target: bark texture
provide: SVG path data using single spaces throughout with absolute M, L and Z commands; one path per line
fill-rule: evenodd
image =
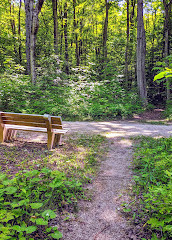
M 103 58 L 105 61 L 106 63 L 107 59 L 107 40 L 108 24 L 108 17 L 109 13 L 110 3 L 108 3 L 108 0 L 105 0 L 106 13 L 104 25 L 103 36 Z
M 129 37 L 130 31 L 129 33 L 130 28 L 129 21 L 129 0 L 126 0 L 127 4 L 127 40 L 126 44 L 125 57 L 125 82 L 126 80 L 125 84 L 126 88 L 128 88 L 129 72 L 128 66 L 129 64 L 128 54 L 129 50 Z
M 64 27 L 64 31 L 65 47 L 65 58 L 66 62 L 65 71 L 68 75 L 69 73 L 69 61 L 68 46 L 68 39 L 67 24 L 67 14 L 68 16 L 67 2 L 66 2 L 64 6 L 64 18 L 65 22 Z
M 76 13 L 76 0 L 73 0 L 73 19 L 74 17 L 73 21 L 74 31 L 75 45 L 76 45 L 75 49 L 76 61 L 76 65 L 79 66 L 80 64 L 79 50 L 78 43 L 78 35 L 76 31 L 77 29 Z
M 57 11 L 57 0 L 52 0 L 53 12 L 54 27 L 54 48 L 55 54 L 58 54 L 58 34 L 59 36 L 58 31 L 58 26 Z
M 147 105 L 147 92 L 146 86 L 145 67 L 145 63 L 146 47 L 145 32 L 143 18 L 143 0 L 138 0 L 137 13 L 137 80 L 138 88 L 141 100 L 144 105 Z
M 163 0 L 164 10 L 165 10 L 164 13 L 165 17 L 164 15 L 164 57 L 167 57 L 170 53 L 169 51 L 170 47 L 170 43 L 169 39 L 171 27 L 170 29 L 170 13 L 172 4 L 172 0 L 168 1 L 169 0 Z M 171 87 L 171 80 L 169 77 L 166 81 L 167 91 L 166 89 L 167 101 L 169 101 L 171 97 L 170 89 Z M 168 66 L 168 60 L 167 62 L 167 68 Z
M 26 20 L 26 49 L 27 67 L 27 73 L 31 75 L 31 80 L 33 85 L 34 84 L 36 83 L 36 78 L 35 59 L 35 52 L 36 40 L 36 36 L 38 31 L 39 25 L 39 21 L 38 16 L 41 10 L 44 0 L 38 0 L 35 6 L 34 1 L 35 0 L 24 0 L 25 4 Z

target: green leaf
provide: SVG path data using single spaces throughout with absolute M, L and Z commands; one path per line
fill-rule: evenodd
M 30 226 L 26 228 L 26 233 L 28 234 L 32 233 L 37 230 L 37 227 L 35 226 Z
M 37 219 L 36 220 L 36 224 L 39 225 L 48 225 L 48 221 L 43 220 L 45 219 L 39 218 Z
M 12 229 L 18 232 L 22 231 L 21 230 L 21 226 L 17 225 L 13 225 L 15 226 L 12 226 Z
M 8 212 L 5 210 L 0 210 L 0 222 L 6 222 L 6 223 L 11 220 L 14 219 L 13 213 L 8 211 Z
M 167 72 L 166 71 L 162 71 L 164 72 L 161 72 L 154 77 L 154 81 L 164 78 Z
M 59 182 L 55 183 L 50 183 L 49 186 L 54 189 L 54 188 L 58 187 L 62 185 L 62 182 Z
M 48 219 L 46 218 L 50 219 L 48 218 L 52 219 L 56 217 L 56 214 L 53 212 L 55 211 L 53 211 L 49 209 L 50 210 L 46 210 L 41 214 L 43 218 Z
M 27 204 L 29 201 L 27 198 L 26 200 L 22 200 L 16 203 L 17 202 L 12 202 L 11 204 L 12 208 L 14 208 L 27 205 Z
M 50 227 L 46 229 L 47 234 L 48 233 L 51 232 L 52 228 L 53 227 Z
M 31 179 L 31 182 L 39 182 L 40 180 L 40 178 L 35 178 Z
M 32 209 L 37 209 L 42 207 L 43 205 L 43 203 L 31 203 L 30 205 Z
M 2 174 L 1 172 L 0 176 L 0 180 L 3 180 L 6 176 L 6 174 Z
M 125 213 L 130 212 L 131 212 L 131 209 L 129 208 L 125 208 L 124 207 L 123 212 L 127 212 Z
M 165 78 L 169 78 L 172 77 L 172 74 L 168 74 L 170 75 L 166 75 Z
M 59 239 L 63 237 L 62 233 L 58 231 L 56 231 L 53 233 L 48 235 L 54 238 L 55 239 Z
M 17 190 L 17 188 L 15 187 L 7 187 L 5 190 L 7 194 L 14 194 Z

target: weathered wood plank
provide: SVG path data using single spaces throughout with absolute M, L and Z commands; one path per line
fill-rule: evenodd
M 38 123 L 34 122 L 30 122 L 18 121 L 7 120 L 3 120 L 3 122 L 6 126 L 6 124 L 9 125 L 7 124 L 12 125 L 17 125 L 36 127 L 40 127 L 45 128 L 46 127 L 46 123 L 44 120 L 44 123 L 42 123 L 36 122 Z
M 51 116 L 51 123 L 54 124 L 58 125 L 62 125 L 62 120 L 60 116 Z
M 6 125 L 7 130 L 8 129 L 19 130 L 26 131 L 41 132 L 47 132 L 47 128 L 43 128 L 33 127 L 25 126 L 11 125 Z
M 5 121 L 19 121 L 30 122 L 45 123 L 45 119 L 48 118 L 40 115 L 36 116 L 38 115 L 30 115 L 32 116 L 27 115 L 23 115 L 11 114 L 1 113 L 3 123 Z

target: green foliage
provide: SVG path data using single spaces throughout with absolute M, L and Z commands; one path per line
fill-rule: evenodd
M 50 225 L 48 228 L 49 220 L 56 218 L 55 210 L 62 207 L 62 202 L 71 203 L 76 202 L 82 190 L 81 183 L 71 178 L 67 178 L 65 174 L 56 170 L 51 170 L 47 168 L 43 168 L 42 170 L 36 170 L 26 171 L 20 172 L 13 177 L 15 178 L 8 178 L 6 174 L 0 174 L 0 239 L 31 239 L 33 233 L 35 233 L 42 225 L 41 230 L 42 228 L 44 232 L 48 232 L 49 239 L 60 239 L 62 235 L 56 228 L 55 230 Z
M 139 199 L 139 218 L 145 220 L 152 230 L 161 232 L 163 237 L 167 237 L 164 239 L 171 239 L 172 235 L 172 176 L 172 138 L 168 138 L 166 139 L 162 138 L 158 139 L 147 138 L 143 137 L 137 145 L 136 151 L 134 159 L 134 165 L 135 171 L 137 175 L 134 176 L 135 184 L 135 194 L 137 194 Z
M 172 121 L 172 100 L 171 100 L 167 102 L 167 104 L 165 112 L 165 116 L 166 116 L 168 120 Z
M 96 73 L 89 68 L 81 68 L 73 69 L 73 73 L 67 80 L 63 80 L 67 77 L 59 70 L 59 66 L 60 62 L 57 56 L 51 56 L 48 58 L 42 58 L 40 61 L 41 66 L 38 72 L 38 79 L 36 87 L 31 85 L 29 77 L 21 73 L 20 67 L 18 73 L 15 73 L 17 66 L 15 65 L 11 68 L 10 73 L 6 71 L 6 72 L 2 74 L 0 84 L 0 109 L 4 111 L 33 113 L 42 114 L 48 113 L 55 115 L 60 115 L 64 118 L 70 120 L 78 119 L 79 120 L 106 119 L 123 118 L 131 116 L 136 112 L 140 111 L 140 104 L 136 93 L 132 92 L 126 92 L 121 86 L 120 82 L 113 78 L 112 80 L 96 81 Z
M 95 173 L 101 158 L 105 153 L 106 144 L 104 136 L 96 135 L 77 134 L 68 136 L 66 141 L 64 137 L 64 145 L 59 152 L 59 148 L 49 152 L 44 144 L 38 144 L 38 145 L 26 143 L 22 147 L 17 145 L 17 141 L 15 141 L 13 146 L 0 145 L 1 159 L 0 164 L 1 172 L 5 172 L 0 174 L 0 239 L 22 239 L 35 239 L 36 234 L 41 235 L 40 239 L 60 239 L 62 235 L 57 228 L 52 226 L 58 213 L 63 214 L 68 218 L 71 213 L 77 211 L 77 204 L 78 198 L 87 198 L 87 191 L 83 192 L 82 184 L 90 182 Z M 18 172 L 15 176 L 14 173 Z

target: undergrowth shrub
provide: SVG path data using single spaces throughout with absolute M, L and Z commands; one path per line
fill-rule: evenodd
M 64 173 L 46 168 L 40 170 L 25 171 L 17 173 L 14 178 L 7 177 L 6 174 L 0 174 L 0 239 L 7 239 L 12 240 L 16 239 L 24 240 L 26 239 L 33 240 L 35 235 L 38 230 L 45 232 L 48 237 L 47 240 L 54 239 L 60 239 L 63 235 L 58 231 L 57 227 L 49 226 L 49 221 L 57 217 L 54 210 L 61 209 L 65 203 L 66 204 L 76 203 L 82 192 L 81 183 L 76 180 L 66 177 Z
M 121 86 L 120 82 L 115 77 L 108 80 L 97 81 L 98 77 L 94 71 L 87 68 L 81 67 L 73 70 L 72 75 L 67 76 L 62 72 L 60 71 L 58 66 L 60 63 L 59 59 L 55 56 L 51 56 L 48 58 L 44 58 L 40 60 L 40 66 L 37 70 L 37 82 L 36 86 L 31 85 L 29 77 L 24 74 L 24 69 L 20 66 L 13 66 L 1 74 L 0 89 L 0 110 L 5 111 L 42 114 L 60 115 L 67 120 L 84 120 L 124 118 L 132 116 L 135 113 L 141 111 L 141 105 L 136 92 L 126 92 Z
M 151 239 L 172 239 L 172 174 L 172 138 L 162 138 L 158 139 L 148 138 L 142 137 L 137 146 L 135 155 L 134 160 L 134 167 L 136 174 L 134 177 L 135 183 L 134 191 L 137 195 L 139 200 L 138 205 L 139 205 L 138 209 L 140 209 L 137 213 L 138 217 L 141 222 L 143 218 L 145 222 L 144 226 L 149 226 L 153 232 L 156 232 L 159 237 L 155 237 Z

